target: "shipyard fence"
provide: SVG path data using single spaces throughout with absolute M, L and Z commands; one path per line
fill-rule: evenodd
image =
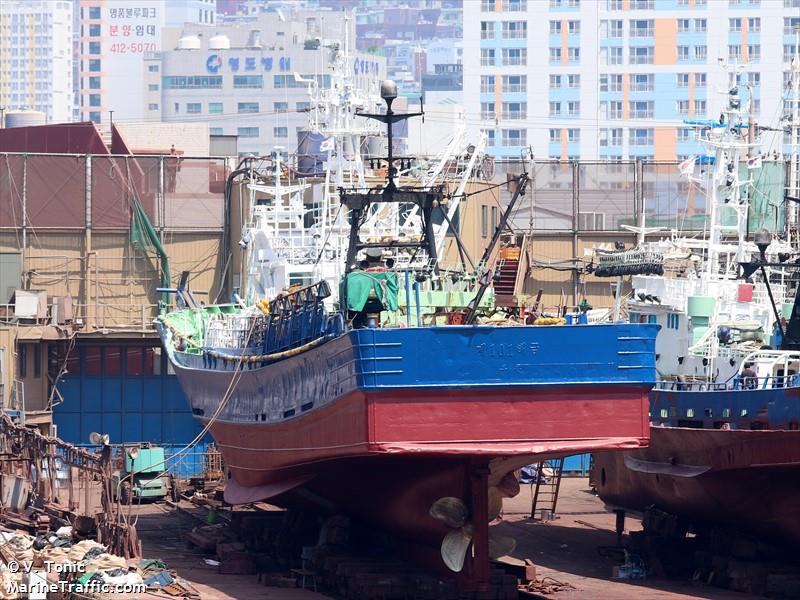
M 599 233 L 624 231 L 623 225 L 638 225 L 643 210 L 647 224 L 685 231 L 702 231 L 706 229 L 710 215 L 702 182 L 709 179 L 713 165 L 698 163 L 695 167 L 693 182 L 681 175 L 678 161 L 657 161 L 634 160 L 618 162 L 598 161 L 534 161 L 528 193 L 513 216 L 512 225 L 515 229 L 546 233 Z M 789 172 L 788 163 L 781 161 L 764 161 L 759 169 L 750 169 L 741 164 L 739 178 L 752 184 L 746 188 L 750 203 L 748 229 L 752 232 L 764 227 L 776 232 L 783 228 L 785 215 L 784 196 Z M 524 170 L 528 164 L 517 160 L 495 162 L 495 182 L 502 182 Z M 510 197 L 511 190 L 506 190 L 505 197 Z

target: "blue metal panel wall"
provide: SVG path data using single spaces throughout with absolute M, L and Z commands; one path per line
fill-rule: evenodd
M 168 455 L 173 453 L 194 439 L 201 429 L 193 417 L 176 377 L 168 373 L 165 357 L 154 355 L 159 364 L 152 369 L 143 369 L 138 362 L 144 363 L 144 351 L 153 356 L 152 350 L 140 347 L 110 346 L 84 346 L 72 350 L 79 360 L 72 360 L 68 372 L 59 383 L 58 389 L 65 402 L 55 405 L 53 418 L 60 438 L 78 445 L 88 445 L 90 432 L 109 434 L 112 444 L 147 442 L 166 447 Z M 187 461 L 202 470 L 202 459 L 194 458 Z M 206 444 L 205 440 L 196 450 L 202 450 Z M 138 364 L 129 364 L 134 358 Z

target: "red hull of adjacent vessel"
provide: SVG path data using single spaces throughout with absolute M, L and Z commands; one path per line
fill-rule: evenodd
M 630 452 L 595 454 L 592 476 L 599 495 L 606 503 L 635 510 L 642 510 L 650 505 L 697 522 L 708 522 L 745 528 L 766 537 L 800 544 L 800 431 L 780 430 L 719 430 L 652 427 L 649 448 Z

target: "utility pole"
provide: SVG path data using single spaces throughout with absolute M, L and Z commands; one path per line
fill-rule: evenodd
M 0 129 L 5 128 L 4 115 L 6 108 L 5 106 L 1 105 L 0 106 Z
M 800 197 L 800 78 L 800 27 L 796 29 L 796 40 L 795 53 L 792 63 L 792 102 L 791 131 L 789 191 L 788 195 L 794 198 Z M 798 224 L 798 206 L 795 202 L 790 205 L 790 228 L 795 229 Z

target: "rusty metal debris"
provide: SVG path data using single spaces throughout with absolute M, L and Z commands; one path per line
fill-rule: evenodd
M 544 577 L 541 579 L 537 579 L 520 586 L 519 591 L 548 595 L 563 591 L 576 590 L 575 586 L 567 582 L 562 582 L 550 577 Z
M 42 533 L 62 525 L 69 525 L 86 537 L 97 531 L 100 542 L 112 552 L 127 559 L 141 557 L 141 547 L 134 527 L 124 521 L 113 498 L 111 479 L 111 447 L 105 446 L 98 454 L 14 423 L 8 416 L 1 415 L 0 423 L 0 522 L 36 534 Z

